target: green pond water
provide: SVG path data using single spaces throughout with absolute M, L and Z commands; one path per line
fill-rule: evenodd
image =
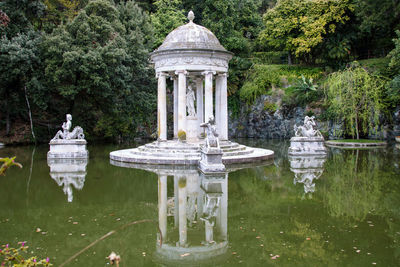
M 243 144 L 275 150 L 275 159 L 262 166 L 235 170 L 222 177 L 205 177 L 192 170 L 169 172 L 161 176 L 149 171 L 115 166 L 110 163 L 108 152 L 124 148 L 110 145 L 89 146 L 90 156 L 88 163 L 54 163 L 51 173 L 46 157 L 48 146 L 30 147 L 8 147 L 0 149 L 0 157 L 17 156 L 17 161 L 23 164 L 23 169 L 13 167 L 8 170 L 5 176 L 0 176 L 0 243 L 16 247 L 18 241 L 27 241 L 29 255 L 36 255 L 41 258 L 49 257 L 54 266 L 108 266 L 107 257 L 113 250 L 123 258 L 119 266 L 273 266 L 400 266 L 400 150 L 393 145 L 378 149 L 345 149 L 329 148 L 327 158 L 291 158 L 287 156 L 289 141 L 237 140 Z M 68 170 L 60 173 L 60 166 Z M 187 227 L 180 229 L 181 224 Z

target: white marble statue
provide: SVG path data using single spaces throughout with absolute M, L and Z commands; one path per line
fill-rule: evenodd
M 206 147 L 209 148 L 215 148 L 219 149 L 220 148 L 218 135 L 217 130 L 215 123 L 215 120 L 213 115 L 211 115 L 208 122 L 200 124 L 200 126 L 206 128 Z
M 314 120 L 315 118 L 313 115 L 312 117 L 306 116 L 304 120 L 304 124 L 305 125 L 301 126 L 294 125 L 295 136 L 298 137 L 322 137 L 322 135 L 319 130 L 316 129 L 316 124 Z
M 195 117 L 196 115 L 196 113 L 194 103 L 196 98 L 193 90 L 191 85 L 189 85 L 188 88 L 186 96 L 187 102 L 186 100 L 187 106 L 187 108 L 189 116 Z
M 83 131 L 83 130 L 80 126 L 76 126 L 71 133 L 70 131 L 72 124 L 72 117 L 69 113 L 68 115 L 67 113 L 66 118 L 67 121 L 62 124 L 62 129 L 64 130 L 59 130 L 55 136 L 52 140 L 63 139 L 68 139 L 66 140 L 75 139 L 84 139 L 85 137 Z

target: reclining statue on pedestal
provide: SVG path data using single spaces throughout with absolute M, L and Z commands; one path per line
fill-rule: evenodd
M 52 140 L 63 139 L 69 140 L 72 139 L 84 139 L 85 137 L 83 131 L 83 130 L 80 126 L 76 126 L 71 133 L 70 131 L 72 124 L 72 117 L 69 113 L 68 115 L 67 113 L 66 118 L 67 121 L 62 124 L 62 129 L 64 130 L 59 130 L 55 136 Z
M 200 126 L 206 128 L 206 147 L 209 148 L 214 148 L 218 149 L 220 148 L 217 130 L 215 123 L 215 120 L 213 115 L 211 115 L 208 122 L 200 124 Z
M 298 126 L 294 125 L 294 130 L 296 138 L 297 137 L 322 137 L 322 135 L 319 130 L 316 129 L 316 124 L 314 120 L 315 118 L 314 116 L 310 117 L 305 115 L 304 124 L 303 126 Z

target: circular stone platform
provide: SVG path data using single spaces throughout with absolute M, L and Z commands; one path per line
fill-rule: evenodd
M 328 146 L 333 147 L 353 148 L 369 148 L 384 147 L 388 144 L 385 142 L 370 142 L 366 143 L 350 142 L 331 141 L 327 141 L 324 143 Z
M 133 163 L 169 165 L 197 165 L 201 158 L 200 151 L 200 146 L 204 142 L 190 143 L 184 143 L 173 140 L 167 141 L 157 141 L 140 146 L 136 148 L 114 151 L 110 153 L 110 159 L 114 161 Z M 223 152 L 222 160 L 225 165 L 259 162 L 272 159 L 274 155 L 273 151 L 265 149 L 248 147 L 231 141 L 221 141 L 220 145 Z

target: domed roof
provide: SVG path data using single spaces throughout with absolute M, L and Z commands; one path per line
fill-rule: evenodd
M 156 51 L 174 50 L 187 49 L 201 49 L 223 51 L 227 51 L 220 43 L 213 33 L 205 27 L 193 23 L 194 15 L 192 11 L 190 11 L 188 17 L 189 21 L 190 22 L 177 28 L 167 35 L 163 43 Z

